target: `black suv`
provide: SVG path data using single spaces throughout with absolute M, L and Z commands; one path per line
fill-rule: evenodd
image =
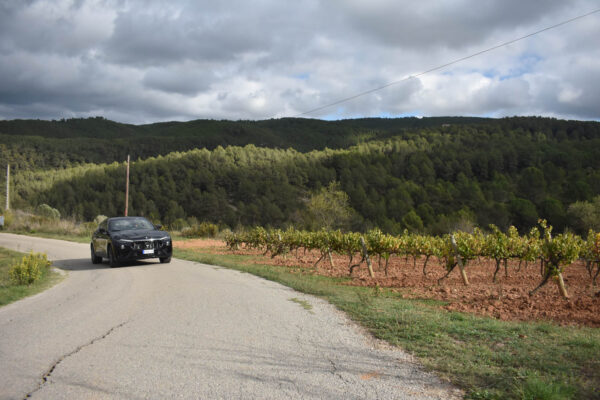
M 172 254 L 172 241 L 170 236 L 166 231 L 162 231 L 160 225 L 155 226 L 148 219 L 141 217 L 119 217 L 105 219 L 93 234 L 91 242 L 91 259 L 94 264 L 101 263 L 103 258 L 108 258 L 111 267 L 116 267 L 124 262 L 158 257 L 161 263 L 170 263 Z

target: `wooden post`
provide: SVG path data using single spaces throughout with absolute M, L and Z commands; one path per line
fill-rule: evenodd
M 451 238 L 451 243 L 455 253 L 462 278 L 465 285 L 469 285 L 468 277 L 467 276 L 465 271 L 463 262 L 458 251 L 458 247 L 454 236 L 452 233 Z
M 369 272 L 371 278 L 374 278 L 374 274 L 371 261 L 369 257 L 366 245 L 364 238 L 361 235 L 360 240 L 362 246 L 363 252 L 363 253 L 365 260 L 366 260 Z
M 127 164 L 126 183 L 126 191 L 125 208 L 124 215 L 127 216 L 128 216 L 128 206 L 129 186 L 129 179 L 130 161 L 130 157 L 128 154 L 127 160 Z
M 563 297 L 563 298 L 567 299 L 569 298 L 564 282 L 562 274 L 559 272 L 557 276 L 557 282 L 559 289 L 560 292 Z
M 328 249 L 328 255 L 330 263 L 333 269 L 334 268 L 335 268 L 334 262 L 332 257 L 331 250 L 332 249 Z
M 6 180 L 6 205 L 5 210 L 9 210 L 10 206 L 9 196 L 10 186 L 10 166 L 8 163 L 7 167 Z
M 283 248 L 282 237 L 280 233 L 277 233 L 278 241 L 279 241 L 278 252 L 283 254 L 283 259 L 286 260 L 287 258 L 287 254 L 282 250 L 284 250 Z

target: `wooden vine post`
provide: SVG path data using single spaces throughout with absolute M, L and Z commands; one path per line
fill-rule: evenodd
M 327 253 L 328 253 L 328 257 L 332 268 L 335 268 L 335 265 L 332 257 L 331 248 L 328 248 Z
M 364 239 L 361 235 L 360 239 L 361 247 L 362 245 L 363 254 L 367 264 L 369 272 L 371 278 L 374 278 L 374 273 L 372 268 L 372 264 L 370 258 L 368 254 L 367 247 Z
M 557 276 L 557 281 L 559 289 L 560 292 L 563 297 L 563 298 L 567 299 L 569 298 L 568 293 L 565 286 L 563 278 L 562 273 L 559 272 Z
M 467 276 L 465 270 L 463 261 L 459 253 L 459 252 L 456 240 L 453 233 L 452 233 L 451 238 L 451 242 L 453 249 L 455 253 L 456 259 L 460 270 L 461 276 L 465 285 L 469 285 L 468 277 Z
M 559 267 L 560 262 L 556 262 L 555 265 L 551 265 L 550 268 L 554 267 L 555 271 L 554 273 L 556 277 L 556 281 L 560 292 L 563 298 L 568 299 L 568 293 L 566 289 L 561 271 Z M 548 247 L 552 247 L 552 237 L 550 231 L 546 235 L 545 239 L 547 242 Z
M 547 225 L 545 220 L 540 220 L 539 223 L 544 229 L 544 240 L 541 248 L 543 264 L 545 268 L 544 276 L 540 284 L 530 292 L 531 296 L 547 283 L 550 278 L 555 279 L 562 298 L 568 299 L 568 293 L 565 286 L 562 273 L 565 268 L 579 258 L 579 254 L 581 249 L 578 239 L 571 233 L 563 233 L 556 236 L 552 237 L 551 233 L 552 227 Z
M 286 252 L 283 251 L 283 242 L 281 234 L 278 231 L 277 235 L 279 243 L 278 252 L 283 253 L 283 259 L 285 260 L 287 259 L 287 255 Z

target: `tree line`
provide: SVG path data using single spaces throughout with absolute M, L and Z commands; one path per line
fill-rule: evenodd
M 314 223 L 315 210 L 308 207 L 324 189 L 333 186 L 345 196 L 349 215 L 342 229 L 364 231 L 377 227 L 388 233 L 397 234 L 405 230 L 441 235 L 455 229 L 494 224 L 504 231 L 512 224 L 522 231 L 533 226 L 543 217 L 559 231 L 569 228 L 583 234 L 590 228 L 598 230 L 600 201 L 600 123 L 522 117 L 497 120 L 481 119 L 465 122 L 440 119 L 435 121 L 412 119 L 395 123 L 395 119 L 336 121 L 335 126 L 355 145 L 304 151 L 253 145 L 205 148 L 140 159 L 131 163 L 130 214 L 145 215 L 164 224 L 194 218 L 230 227 L 259 225 L 272 227 L 307 226 Z M 101 164 L 80 164 L 74 167 L 44 170 L 21 170 L 16 173 L 15 205 L 27 208 L 44 203 L 78 219 L 91 220 L 98 215 L 119 215 L 123 213 L 125 172 L 124 162 Z M 301 132 L 302 119 L 262 121 L 265 125 L 279 123 L 281 137 L 294 136 L 289 132 Z M 320 126 L 324 121 L 307 120 L 306 124 Z M 289 131 L 283 128 L 286 124 L 299 125 Z M 407 126 L 413 122 L 422 126 Z
M 0 120 L 0 159 L 13 165 L 16 169 L 27 170 L 70 167 L 88 163 L 110 163 L 124 160 L 128 154 L 134 159 L 144 159 L 179 151 L 186 151 L 196 148 L 214 149 L 219 146 L 244 146 L 250 144 L 260 147 L 287 149 L 291 148 L 303 152 L 315 150 L 347 148 L 368 141 L 399 137 L 406 139 L 428 135 L 433 131 L 458 129 L 465 127 L 492 132 L 518 131 L 531 134 L 539 132 L 560 139 L 572 139 L 596 137 L 600 128 L 598 122 L 566 121 L 535 117 L 520 117 L 497 119 L 466 117 L 396 118 L 367 118 L 336 121 L 325 121 L 313 119 L 289 118 L 254 121 L 198 120 L 186 122 L 166 122 L 142 125 L 123 124 L 98 117 L 49 120 Z

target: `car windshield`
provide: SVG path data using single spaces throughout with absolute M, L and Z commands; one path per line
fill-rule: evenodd
M 145 218 L 128 218 L 124 219 L 111 220 L 108 225 L 109 231 L 139 230 L 152 230 L 156 228 Z

